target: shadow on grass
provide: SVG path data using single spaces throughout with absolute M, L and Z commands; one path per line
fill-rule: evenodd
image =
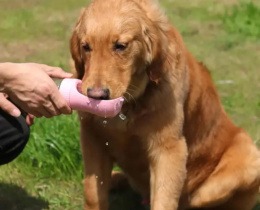
M 22 188 L 14 184 L 12 184 L 0 183 L 0 210 L 38 210 L 49 209 L 49 203 L 42 198 L 38 197 L 34 197 L 30 195 Z
M 48 201 L 47 201 L 42 198 L 38 197 L 34 197 L 30 195 L 22 188 L 14 184 L 0 183 L 0 210 L 45 210 L 49 209 L 49 205 Z M 122 190 L 111 191 L 109 194 L 109 210 L 150 210 L 149 205 L 141 205 L 141 197 L 130 189 L 126 189 Z M 255 210 L 260 210 L 260 202 L 252 209 Z
M 126 189 L 122 190 L 118 190 L 112 191 L 109 193 L 109 210 L 150 210 L 149 205 L 143 205 L 141 204 L 141 200 L 142 200 L 140 196 L 132 191 L 131 189 Z
M 252 209 L 255 210 L 260 210 L 260 203 L 258 201 L 257 205 Z

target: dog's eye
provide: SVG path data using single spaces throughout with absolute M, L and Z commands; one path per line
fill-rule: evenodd
M 117 51 L 123 51 L 127 48 L 128 44 L 129 43 L 115 43 L 114 46 L 114 50 Z
M 90 45 L 88 44 L 83 44 L 82 46 L 84 50 L 88 52 L 91 51 Z

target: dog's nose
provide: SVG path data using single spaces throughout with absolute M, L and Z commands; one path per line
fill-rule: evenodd
M 110 96 L 110 92 L 109 89 L 105 88 L 87 88 L 87 96 L 94 99 L 108 100 Z

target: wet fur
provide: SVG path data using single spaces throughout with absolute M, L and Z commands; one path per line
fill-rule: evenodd
M 123 120 L 118 116 L 112 119 L 106 119 L 80 112 L 81 145 L 83 156 L 85 176 L 85 210 L 94 209 L 108 210 L 108 191 L 111 184 L 111 173 L 114 162 L 121 167 L 131 186 L 145 198 L 150 197 L 152 210 L 164 210 L 187 209 L 207 207 L 212 210 L 251 210 L 255 203 L 259 185 L 260 169 L 260 158 L 258 150 L 246 132 L 242 129 L 235 126 L 228 117 L 222 106 L 208 70 L 202 63 L 197 62 L 193 56 L 186 50 L 181 37 L 177 30 L 172 26 L 156 4 L 150 0 L 94 0 L 88 7 L 81 12 L 71 38 L 71 53 L 75 65 L 77 77 L 83 80 L 82 90 L 85 94 L 88 87 L 105 87 L 110 89 L 112 99 L 124 95 L 125 101 L 122 110 L 127 119 Z M 118 41 L 129 44 L 125 51 L 114 51 L 113 44 Z M 93 50 L 87 53 L 82 46 L 88 42 Z M 107 124 L 102 124 L 105 119 Z

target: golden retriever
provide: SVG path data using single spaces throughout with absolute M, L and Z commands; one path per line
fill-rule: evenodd
M 242 129 L 235 126 L 224 111 L 209 72 L 203 64 L 198 62 L 187 50 L 178 31 L 173 27 L 155 2 L 151 0 L 93 0 L 87 8 L 82 11 L 71 36 L 71 53 L 74 61 L 78 79 L 82 79 L 82 93 L 94 98 L 111 99 L 124 96 L 125 100 L 122 109 L 122 114 L 111 119 L 107 119 L 87 113 L 79 112 L 80 119 L 81 141 L 84 164 L 84 176 L 85 210 L 108 210 L 108 193 L 111 182 L 111 173 L 114 163 L 118 164 L 121 168 L 133 189 L 140 193 L 145 198 L 150 198 L 151 210 L 169 210 L 203 208 L 214 210 L 251 210 L 255 203 L 258 191 L 260 174 L 260 156 L 257 148 L 247 133 Z

